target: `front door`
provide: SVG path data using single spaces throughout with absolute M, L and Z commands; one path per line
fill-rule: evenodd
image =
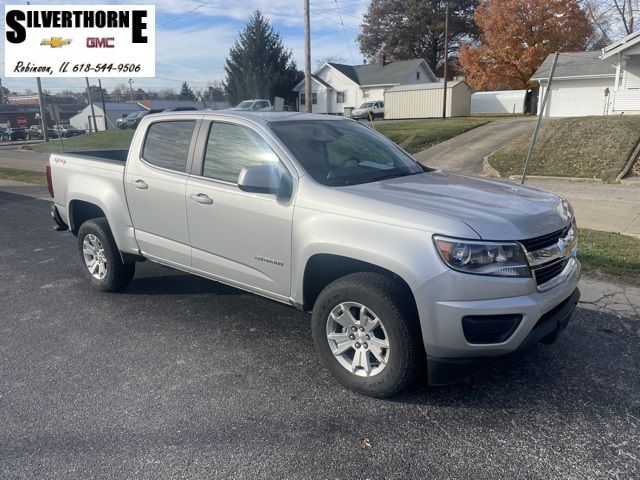
M 262 135 L 248 126 L 233 123 L 213 122 L 201 129 L 204 140 L 200 160 L 194 160 L 194 171 L 187 183 L 186 196 L 190 238 L 192 249 L 192 267 L 229 282 L 250 290 L 276 294 L 287 298 L 290 296 L 292 199 L 279 199 L 275 195 L 243 192 L 237 185 L 239 173 L 244 166 L 269 163 L 277 165 L 283 173 L 287 170 L 270 145 Z
M 158 259 L 185 266 L 189 266 L 191 262 L 185 196 L 191 147 L 197 121 L 193 119 L 183 120 L 164 120 L 151 123 L 146 133 L 144 145 L 139 146 L 139 157 L 128 160 L 125 178 L 125 191 L 137 242 L 143 254 Z

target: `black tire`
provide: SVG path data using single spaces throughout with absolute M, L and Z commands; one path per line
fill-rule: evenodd
M 328 285 L 319 295 L 314 305 L 312 319 L 312 334 L 316 349 L 322 361 L 336 379 L 345 387 L 365 395 L 381 398 L 392 396 L 413 382 L 424 359 L 424 351 L 419 324 L 407 295 L 394 280 L 381 274 L 373 273 L 354 273 L 341 278 Z M 327 339 L 327 320 L 333 309 L 344 302 L 355 302 L 365 306 L 377 315 L 385 327 L 389 348 L 386 366 L 378 373 L 372 376 L 359 376 L 349 371 L 341 365 L 332 352 Z
M 135 263 L 123 263 L 120 253 L 111 232 L 106 218 L 102 217 L 89 220 L 83 223 L 78 232 L 78 241 L 79 253 L 81 261 L 81 267 L 85 275 L 93 286 L 103 291 L 110 292 L 120 291 L 130 283 L 134 276 L 135 272 Z M 106 260 L 106 273 L 102 279 L 97 278 L 90 272 L 85 260 L 83 249 L 83 242 L 88 235 L 94 235 L 99 241 L 102 246 L 104 256 Z

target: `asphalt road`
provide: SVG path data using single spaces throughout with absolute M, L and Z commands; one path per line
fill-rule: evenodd
M 420 384 L 392 400 L 375 400 L 343 390 L 319 365 L 310 340 L 308 315 L 231 288 L 148 263 L 140 264 L 135 280 L 123 294 L 107 294 L 92 290 L 80 276 L 74 236 L 51 231 L 47 202 L 0 192 L 0 478 L 57 479 L 115 478 L 380 479 L 471 478 L 475 479 L 640 478 L 640 321 L 581 309 L 555 346 L 539 346 L 517 361 L 503 364 L 479 376 L 454 386 L 429 389 Z

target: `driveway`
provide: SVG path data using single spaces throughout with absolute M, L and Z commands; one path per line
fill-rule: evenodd
M 466 132 L 414 155 L 423 164 L 434 167 L 461 173 L 483 175 L 483 158 L 496 150 L 524 132 L 533 130 L 536 118 L 528 117 L 498 119 Z
M 87 478 L 354 479 L 459 479 L 640 478 L 640 377 L 640 319 L 580 307 L 556 345 L 536 347 L 521 358 L 506 361 L 477 377 L 449 387 L 427 388 L 421 383 L 391 400 L 374 400 L 342 389 L 319 364 L 310 339 L 308 315 L 257 296 L 147 262 L 138 265 L 136 278 L 122 294 L 108 294 L 92 290 L 80 275 L 75 237 L 51 230 L 47 202 L 0 191 L 0 363 L 0 478 L 83 479 Z

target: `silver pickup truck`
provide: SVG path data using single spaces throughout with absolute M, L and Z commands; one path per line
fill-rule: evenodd
M 430 384 L 443 384 L 462 378 L 497 358 L 520 351 L 539 342 L 551 343 L 568 323 L 579 297 L 577 286 L 581 268 L 576 256 L 576 225 L 571 207 L 563 198 L 540 190 L 426 168 L 390 141 L 368 127 L 351 120 L 312 114 L 221 112 L 210 111 L 147 115 L 140 123 L 128 152 L 86 152 L 82 154 L 52 154 L 47 173 L 56 228 L 69 229 L 77 236 L 79 256 L 87 279 L 96 287 L 108 292 L 123 289 L 133 280 L 136 261 L 149 260 L 246 290 L 312 313 L 311 332 L 319 357 L 340 383 L 359 392 L 377 397 L 392 396 L 425 370 Z

